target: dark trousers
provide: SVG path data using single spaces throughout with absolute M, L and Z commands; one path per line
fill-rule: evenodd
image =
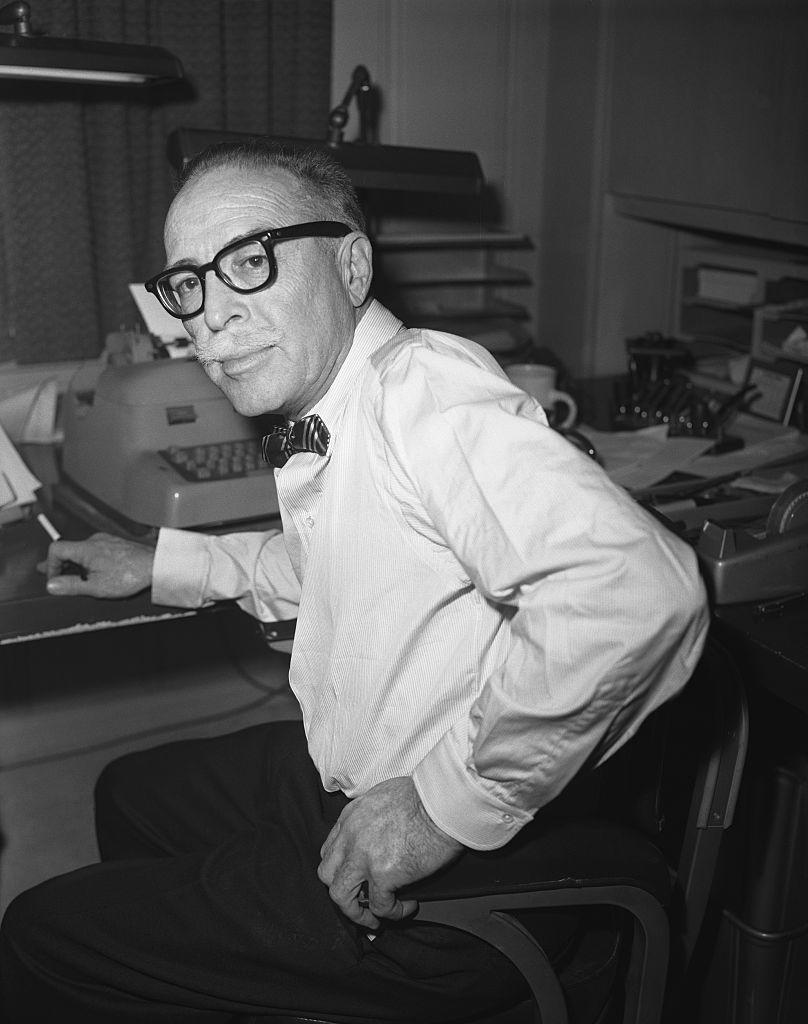
M 326 793 L 308 756 L 301 724 L 294 721 L 250 728 L 218 738 L 174 743 L 122 758 L 104 769 L 96 789 L 96 825 L 102 862 L 47 881 L 18 897 L 7 910 L 0 933 L 0 972 L 5 1022 L 33 1022 L 236 1021 L 241 1015 L 301 1011 L 420 1021 L 443 1020 L 509 1004 L 521 990 L 515 971 L 489 946 L 453 930 L 410 922 L 384 928 L 373 943 L 338 911 L 316 874 L 321 845 L 346 802 L 344 795 Z

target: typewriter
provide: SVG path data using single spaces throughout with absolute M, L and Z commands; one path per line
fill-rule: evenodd
M 161 359 L 104 369 L 89 386 L 76 383 L 64 396 L 62 475 L 82 498 L 134 531 L 141 527 L 212 527 L 269 518 L 279 513 L 273 471 L 260 459 L 261 420 L 241 417 L 193 359 Z

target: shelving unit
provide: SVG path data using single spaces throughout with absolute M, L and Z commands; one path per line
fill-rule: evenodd
M 674 330 L 677 337 L 696 341 L 711 342 L 742 353 L 751 352 L 755 312 L 765 305 L 808 297 L 808 262 L 750 247 L 734 247 L 724 244 L 711 244 L 690 240 L 680 245 L 678 260 L 676 301 Z M 735 287 L 739 299 L 733 302 L 729 296 Z M 707 272 L 712 273 L 717 280 L 707 280 Z
M 776 348 L 799 323 L 808 324 L 808 312 L 789 323 L 778 323 L 773 313 L 767 320 L 768 312 L 780 309 L 782 304 L 799 305 L 802 298 L 808 311 L 808 260 L 783 248 L 737 243 L 682 233 L 678 236 L 673 303 L 673 330 L 676 337 L 692 344 L 693 365 L 688 374 L 694 384 L 710 391 L 733 394 L 744 384 L 750 357 L 772 363 L 786 354 Z M 763 332 L 770 343 L 767 349 L 760 344 Z
M 508 261 L 511 253 L 533 249 L 530 239 L 524 234 L 492 229 L 440 231 L 423 230 L 382 233 L 375 238 L 374 246 L 378 261 L 377 276 L 380 296 L 409 326 L 424 327 L 461 334 L 478 341 L 498 356 L 525 348 L 531 341 L 531 313 L 521 294 L 532 284 L 531 277 L 523 268 Z

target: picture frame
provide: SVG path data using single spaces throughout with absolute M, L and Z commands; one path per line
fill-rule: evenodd
M 764 419 L 784 424 L 788 424 L 800 390 L 804 372 L 801 366 L 784 361 L 770 362 L 752 358 L 749 362 L 744 386 L 754 385 L 760 395 L 743 408 L 748 414 Z

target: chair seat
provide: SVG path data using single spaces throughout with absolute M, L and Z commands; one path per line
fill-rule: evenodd
M 401 890 L 401 895 L 419 901 L 559 889 L 630 885 L 643 889 L 665 907 L 669 904 L 671 893 L 671 877 L 665 858 L 653 843 L 633 829 L 605 820 L 592 819 L 581 821 L 537 821 L 527 826 L 506 846 L 493 851 L 468 851 L 456 862 L 446 869 Z
M 543 892 L 629 887 L 642 889 L 665 907 L 671 898 L 671 878 L 665 859 L 655 845 L 635 830 L 604 820 L 576 820 L 536 821 L 525 828 L 505 847 L 492 851 L 466 851 L 458 861 L 432 876 L 402 889 L 400 895 L 426 905 L 433 901 Z M 594 978 L 607 972 L 613 973 L 616 948 L 612 942 L 584 966 L 574 966 L 580 973 L 576 983 L 583 988 L 588 973 Z M 271 1018 L 279 1024 L 383 1024 L 376 1021 L 334 1015 L 322 1016 L 302 1014 Z M 529 1002 L 485 1018 L 486 1024 L 512 1024 L 533 1018 L 533 1004 Z M 605 987 L 610 988 L 610 976 Z

